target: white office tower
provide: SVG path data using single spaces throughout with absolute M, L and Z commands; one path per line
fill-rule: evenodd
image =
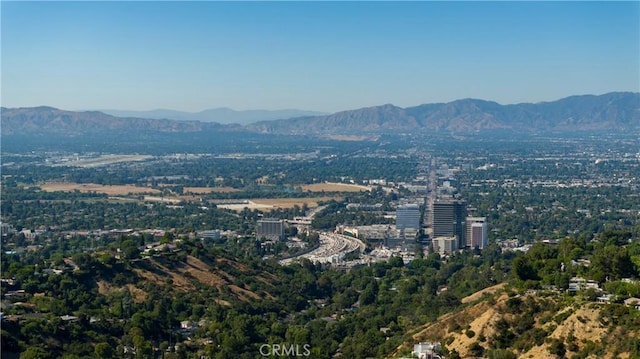
M 403 231 L 406 229 L 410 229 L 416 231 L 420 230 L 420 210 L 418 204 L 405 204 L 397 207 L 396 214 L 396 228 Z
M 467 217 L 466 221 L 467 229 L 467 247 L 473 248 L 477 248 L 482 249 L 487 246 L 488 240 L 487 226 L 486 217 Z

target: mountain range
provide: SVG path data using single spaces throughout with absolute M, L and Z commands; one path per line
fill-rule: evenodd
M 40 134 L 75 135 L 98 134 L 108 132 L 142 132 L 147 131 L 170 132 L 195 132 L 215 130 L 221 131 L 239 127 L 239 125 L 223 125 L 216 123 L 208 123 L 197 121 L 185 121 L 162 119 L 150 119 L 130 117 L 117 117 L 97 111 L 87 111 L 81 112 L 61 110 L 53 107 L 42 106 L 26 108 L 1 108 L 1 127 L 3 135 L 20 134 Z
M 598 96 L 591 95 L 573 96 L 551 102 L 527 103 L 504 105 L 489 101 L 473 99 L 464 99 L 446 103 L 425 104 L 412 107 L 402 108 L 390 104 L 340 112 L 325 116 L 305 117 L 283 120 L 257 122 L 246 127 L 255 131 L 266 133 L 299 134 L 362 133 L 382 133 L 386 132 L 425 131 L 467 133 L 488 130 L 507 130 L 523 132 L 606 130 L 621 130 L 640 129 L 640 93 L 614 92 Z
M 293 109 L 275 110 L 247 110 L 239 111 L 228 108 L 216 108 L 214 109 L 209 109 L 198 112 L 188 112 L 169 109 L 159 109 L 148 111 L 107 110 L 100 110 L 100 112 L 119 117 L 124 117 L 154 119 L 166 119 L 188 121 L 215 122 L 223 124 L 239 124 L 244 125 L 256 122 L 307 116 L 317 116 L 328 115 L 326 113 Z
M 175 112 L 174 119 L 161 119 L 141 118 L 142 115 L 121 117 L 97 111 L 75 112 L 48 107 L 18 108 L 1 108 L 1 127 L 3 135 L 20 134 L 61 134 L 72 135 L 95 134 L 107 131 L 146 132 L 150 131 L 176 133 L 215 131 L 247 131 L 272 134 L 304 135 L 351 134 L 371 134 L 425 131 L 431 132 L 470 133 L 486 131 L 543 132 L 567 132 L 603 130 L 614 131 L 640 131 L 640 93 L 614 92 L 605 94 L 573 96 L 550 102 L 502 105 L 495 102 L 473 99 L 465 99 L 444 103 L 426 104 L 403 108 L 389 104 L 340 112 L 328 115 L 315 115 L 273 120 L 268 118 L 280 112 L 258 115 L 264 111 L 235 111 L 227 109 L 210 110 L 211 116 L 201 115 L 201 120 L 185 119 L 199 114 Z M 215 114 L 229 113 L 227 120 L 237 115 L 246 121 L 264 116 L 262 121 L 248 124 L 224 124 L 209 121 Z M 153 111 L 142 116 L 155 116 Z M 132 113 L 120 113 L 128 116 Z

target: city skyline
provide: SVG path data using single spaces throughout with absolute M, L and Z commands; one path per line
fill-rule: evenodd
M 491 100 L 502 104 L 549 101 L 573 95 L 640 90 L 640 4 L 636 2 L 541 2 L 527 3 L 499 2 L 408 2 L 399 3 L 377 2 L 338 3 L 327 2 L 2 2 L 2 107 L 25 107 L 45 105 L 72 110 L 108 109 L 143 110 L 166 108 L 194 112 L 210 108 L 229 107 L 236 110 L 293 108 L 331 112 L 391 103 L 402 107 L 467 98 Z

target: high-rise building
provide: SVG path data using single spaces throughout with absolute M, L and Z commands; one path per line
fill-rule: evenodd
M 449 237 L 456 236 L 458 239 L 458 248 L 466 247 L 466 230 L 465 226 L 466 212 L 466 206 L 465 202 L 457 200 L 438 200 L 433 203 L 433 221 L 432 225 L 433 233 L 433 237 Z
M 420 210 L 418 204 L 405 204 L 397 207 L 396 214 L 396 228 L 399 230 L 411 229 L 416 231 L 420 229 Z
M 256 232 L 256 237 L 259 239 L 263 237 L 268 239 L 275 240 L 284 239 L 284 221 L 279 219 L 269 218 L 264 218 L 257 221 Z
M 486 217 L 467 217 L 466 220 L 467 231 L 466 236 L 466 243 L 467 247 L 473 248 L 477 248 L 481 249 L 487 246 L 488 240 L 487 226 Z

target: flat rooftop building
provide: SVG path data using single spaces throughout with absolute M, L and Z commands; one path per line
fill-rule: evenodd
M 259 239 L 264 238 L 272 240 L 277 240 L 284 239 L 284 221 L 279 219 L 269 218 L 265 218 L 257 221 L 256 232 L 256 237 Z
M 411 229 L 416 231 L 420 229 L 420 207 L 416 204 L 407 204 L 398 206 L 396 210 L 396 228 L 399 230 Z
M 459 247 L 458 246 L 458 238 L 454 236 L 455 237 L 437 237 L 433 238 L 432 243 L 434 250 L 441 255 L 447 254 L 451 254 L 456 251 Z
M 473 248 L 477 248 L 481 249 L 487 246 L 488 238 L 486 217 L 467 217 L 466 220 L 467 231 L 466 236 L 466 243 L 467 247 Z

